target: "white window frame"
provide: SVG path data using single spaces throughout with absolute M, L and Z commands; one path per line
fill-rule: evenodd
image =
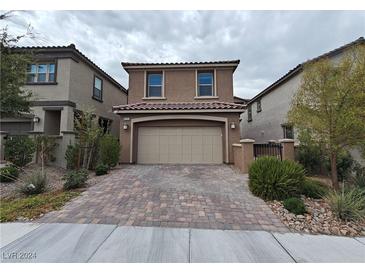
M 144 98 L 142 99 L 165 99 L 165 71 L 163 70 L 161 71 L 145 71 L 144 74 Z M 151 85 L 152 86 L 156 86 L 160 87 L 161 86 L 161 95 L 159 96 L 150 96 L 149 93 L 149 87 L 150 87 L 148 78 L 149 74 L 161 74 L 161 85 Z
M 212 70 L 195 70 L 195 80 L 196 86 L 195 84 L 196 92 L 196 98 L 213 98 L 217 97 L 216 84 L 216 69 Z M 211 86 L 212 84 L 212 95 L 205 95 L 201 96 L 199 93 L 199 86 L 198 74 L 201 73 L 212 73 L 213 80 Z M 203 85 L 208 86 L 207 84 L 203 84 Z
M 26 75 L 27 80 L 26 84 L 30 84 L 55 83 L 56 81 L 56 66 L 57 66 L 56 62 L 44 62 L 40 63 L 33 63 L 28 65 L 31 66 L 36 66 L 36 70 L 35 73 L 29 72 L 27 70 Z M 46 73 L 46 80 L 41 82 L 39 80 L 38 82 L 39 68 L 40 65 L 45 65 L 47 66 Z M 53 81 L 49 81 L 50 69 L 50 65 L 54 65 L 54 70 L 53 75 L 54 73 L 54 79 Z M 34 80 L 33 82 L 28 82 L 28 75 L 30 75 L 33 74 L 35 75 Z

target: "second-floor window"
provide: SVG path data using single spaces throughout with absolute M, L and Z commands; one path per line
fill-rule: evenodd
M 213 72 L 198 72 L 197 79 L 198 77 L 198 96 L 213 96 L 214 94 L 213 82 L 214 83 L 213 77 Z
M 103 95 L 103 83 L 102 79 L 96 76 L 94 78 L 93 95 L 93 97 L 94 99 L 102 101 Z
M 248 116 L 248 122 L 252 121 L 252 105 L 249 105 L 247 110 Z
M 163 81 L 162 80 L 163 78 L 162 73 L 148 73 L 147 76 L 147 92 L 146 96 L 149 97 L 162 97 Z
M 55 82 L 55 63 L 40 63 L 38 64 L 29 64 L 27 67 L 27 82 L 28 84 L 35 83 L 51 83 Z
M 262 110 L 261 100 L 260 98 L 257 102 L 257 112 L 261 112 Z

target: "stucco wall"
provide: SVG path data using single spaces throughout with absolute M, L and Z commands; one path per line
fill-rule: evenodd
M 92 70 L 87 65 L 82 62 L 77 63 L 73 61 L 71 64 L 70 93 L 69 99 L 77 104 L 77 109 L 92 108 L 95 112 L 97 116 L 101 116 L 113 120 L 112 124 L 111 133 L 119 137 L 119 117 L 112 112 L 112 106 L 128 103 L 126 94 L 112 84 L 106 79 Z M 98 76 L 99 78 L 103 79 L 103 103 L 93 99 L 92 100 L 94 75 Z
M 32 100 L 39 100 L 43 101 L 56 100 L 68 100 L 69 96 L 70 76 L 71 63 L 75 62 L 70 59 L 57 59 L 56 80 L 57 84 L 33 85 L 25 85 L 24 88 L 29 91 L 33 94 Z
M 129 94 L 128 103 L 130 104 L 140 102 L 175 102 L 208 101 L 216 101 L 233 102 L 233 68 L 216 68 L 216 94 L 218 98 L 204 99 L 196 99 L 196 74 L 196 70 L 192 68 L 193 69 L 164 69 L 164 92 L 165 100 L 143 100 L 145 89 L 146 82 L 144 70 L 133 70 L 129 71 Z M 207 68 L 207 70 L 212 70 L 215 68 Z
M 299 87 L 301 78 L 301 74 L 298 74 L 272 92 L 261 98 L 261 105 L 262 111 L 257 113 L 257 104 L 255 101 L 252 105 L 252 121 L 248 123 L 248 111 L 242 114 L 241 129 L 241 136 L 245 139 L 253 139 L 258 143 L 265 143 L 271 140 L 283 139 L 283 130 L 281 126 L 282 124 L 287 122 L 287 114 L 290 108 L 293 96 Z

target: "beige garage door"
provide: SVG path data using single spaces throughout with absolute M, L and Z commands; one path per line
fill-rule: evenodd
M 138 131 L 138 149 L 137 162 L 140 163 L 152 164 L 161 163 L 185 163 L 189 164 L 194 163 L 204 163 L 211 164 L 222 163 L 223 159 L 222 144 L 222 132 L 220 127 L 141 127 Z

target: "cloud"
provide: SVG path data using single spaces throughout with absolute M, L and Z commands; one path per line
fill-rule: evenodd
M 361 11 L 35 11 L 29 12 L 17 12 L 8 24 L 10 31 L 21 32 L 29 23 L 33 26 L 38 38 L 34 41 L 27 39 L 23 43 L 27 45 L 66 45 L 73 43 L 86 55 L 126 87 L 128 86 L 128 77 L 120 65 L 120 61 L 141 62 L 187 61 L 198 61 L 240 59 L 241 63 L 234 76 L 234 94 L 246 98 L 252 97 L 296 65 L 365 35 L 365 12 Z

